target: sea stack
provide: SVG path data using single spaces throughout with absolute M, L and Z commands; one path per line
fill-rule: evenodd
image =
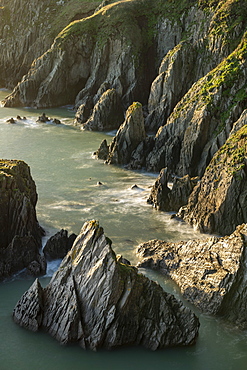
M 46 288 L 42 288 L 36 280 L 33 285 L 22 297 L 15 307 L 13 315 L 15 322 L 22 326 L 34 331 L 43 328 L 63 344 L 77 342 L 82 348 L 95 350 L 102 348 L 110 349 L 128 345 L 142 345 L 147 348 L 153 350 L 179 345 L 189 345 L 194 343 L 198 335 L 199 323 L 195 315 L 171 294 L 167 294 L 159 285 L 138 272 L 135 267 L 122 263 L 123 259 L 116 256 L 112 248 L 110 239 L 105 236 L 103 230 L 96 221 L 89 221 L 84 224 L 70 251 L 63 260 L 58 270 L 54 275 Z

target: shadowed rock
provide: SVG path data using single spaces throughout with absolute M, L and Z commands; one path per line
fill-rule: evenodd
M 30 269 L 31 272 L 36 271 L 38 275 L 44 273 L 45 269 L 45 264 L 39 252 L 41 248 L 41 238 L 44 232 L 38 223 L 35 210 L 37 199 L 36 186 L 31 176 L 29 167 L 25 162 L 16 160 L 0 160 L 0 254 L 0 278 L 7 277 L 18 271 L 28 267 L 31 262 L 36 261 L 39 265 Z
M 105 236 L 103 230 L 95 220 L 85 223 L 71 250 L 64 259 L 48 285 L 40 295 L 40 286 L 37 282 L 23 296 L 17 304 L 14 310 L 14 320 L 20 324 L 34 331 L 38 322 L 40 328 L 44 328 L 62 344 L 77 342 L 81 347 L 95 350 L 102 347 L 108 349 L 126 345 L 140 345 L 153 350 L 169 346 L 182 345 L 188 345 L 194 343 L 198 333 L 199 324 L 195 315 L 172 295 L 165 293 L 161 287 L 144 276 L 138 273 L 135 267 L 120 262 L 124 261 L 121 257 L 117 258 L 110 245 L 111 241 Z M 42 294 L 43 301 L 39 298 Z M 42 305 L 38 303 L 42 301 Z
M 69 237 L 67 230 L 62 229 L 50 238 L 49 238 L 44 247 L 43 252 L 45 256 L 48 260 L 61 259 L 65 257 L 68 252 L 71 248 L 75 239 L 76 239 L 76 235 L 72 233 Z
M 93 131 L 103 131 L 116 129 L 120 126 L 124 119 L 123 110 L 121 104 L 120 98 L 115 89 L 109 89 L 103 93 L 98 101 L 94 107 L 93 111 L 91 115 L 87 121 L 81 125 L 81 129 Z
M 187 175 L 181 178 L 175 177 L 171 188 L 168 187 L 168 179 L 167 168 L 165 168 L 160 171 L 160 174 L 152 188 L 151 193 L 147 201 L 148 203 L 152 205 L 159 210 L 164 211 L 178 211 L 180 207 L 181 207 L 187 204 L 189 196 L 191 193 L 199 178 L 191 178 Z

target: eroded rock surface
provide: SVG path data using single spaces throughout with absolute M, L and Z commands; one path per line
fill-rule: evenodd
M 77 342 L 81 347 L 95 350 L 102 347 L 110 349 L 125 345 L 141 345 L 152 350 L 177 345 L 186 345 L 194 343 L 198 333 L 198 321 L 194 314 L 171 295 L 164 292 L 160 286 L 137 272 L 135 267 L 121 263 L 122 259 L 117 259 L 110 245 L 110 240 L 104 235 L 103 230 L 95 220 L 85 223 L 71 250 L 63 260 L 58 270 L 53 276 L 47 287 L 42 290 L 37 282 L 23 296 L 17 304 L 14 310 L 14 320 L 21 325 L 35 331 L 38 326 L 45 329 L 62 344 Z
M 228 237 L 210 237 L 206 239 L 192 240 L 186 242 L 182 242 L 171 243 L 159 240 L 153 240 L 142 244 L 138 247 L 137 251 L 141 259 L 139 266 L 155 269 L 172 278 L 178 285 L 184 297 L 203 311 L 210 314 L 217 314 L 226 317 L 227 319 L 245 329 L 247 328 L 247 315 L 246 278 L 247 274 L 246 267 L 246 243 L 247 227 L 245 223 L 244 225 L 238 227 L 236 231 Z
M 0 253 L 0 278 L 8 276 L 28 266 L 35 260 L 38 265 L 35 269 L 31 268 L 30 272 L 36 270 L 38 274 L 45 272 L 45 264 L 42 257 L 39 252 L 41 248 L 41 238 L 44 231 L 39 225 L 37 220 L 35 207 L 37 202 L 36 186 L 31 176 L 29 167 L 25 162 L 16 160 L 0 160 Z

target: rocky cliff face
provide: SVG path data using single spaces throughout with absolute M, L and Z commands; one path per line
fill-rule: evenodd
M 211 233 L 218 232 L 223 235 L 229 234 L 235 230 L 236 226 L 247 220 L 246 207 L 247 198 L 246 175 L 247 171 L 246 167 L 247 145 L 247 125 L 245 125 L 235 133 L 231 135 L 227 141 L 215 155 L 206 170 L 204 175 L 192 193 L 187 206 L 180 210 L 179 215 L 195 227 L 202 231 Z M 244 120 L 245 114 L 240 118 Z
M 221 238 L 211 237 L 207 239 L 195 240 L 184 242 L 172 243 L 156 240 L 144 243 L 138 247 L 138 252 L 142 260 L 139 266 L 156 269 L 169 276 L 177 283 L 184 297 L 199 308 L 205 313 L 221 315 L 243 329 L 247 329 L 246 301 L 246 238 L 247 226 L 244 224 L 228 237 Z
M 82 1 L 62 0 L 58 1 L 50 0 L 45 0 L 41 1 L 35 0 L 31 2 L 24 0 L 0 0 L 0 43 L 1 47 L 0 62 L 1 67 L 0 72 L 0 86 L 12 88 L 17 84 L 28 71 L 33 61 L 47 51 L 53 42 L 54 38 L 67 24 L 76 19 L 85 17 L 92 14 L 101 1 Z
M 36 269 L 37 274 L 44 272 L 46 267 L 42 257 L 39 253 L 41 246 L 41 239 L 43 232 L 37 221 L 35 208 L 37 200 L 37 196 L 35 184 L 31 176 L 29 167 L 22 161 L 16 161 L 0 160 L 0 206 L 1 210 L 0 217 L 0 278 L 8 276 L 26 267 L 34 274 Z
M 62 344 L 77 342 L 81 347 L 95 350 L 101 348 L 114 348 L 125 345 L 142 345 L 153 350 L 169 346 L 193 344 L 198 333 L 198 320 L 190 310 L 186 308 L 171 295 L 164 292 L 160 286 L 138 273 L 136 268 L 122 263 L 115 255 L 110 245 L 110 240 L 104 235 L 103 230 L 95 220 L 85 223 L 71 250 L 64 259 L 47 287 L 43 289 L 36 279 L 32 286 L 23 296 L 17 304 L 14 310 L 14 320 L 20 325 L 35 331 L 43 327 Z
M 48 107 L 73 103 L 76 111 L 74 124 L 90 130 L 108 130 L 119 128 L 123 121 L 124 112 L 137 100 L 143 105 L 145 131 L 150 135 L 140 142 L 124 160 L 110 159 L 108 163 L 124 164 L 132 169 L 145 168 L 149 171 L 159 172 L 163 168 L 167 168 L 167 178 L 188 176 L 201 178 L 214 155 L 224 144 L 246 108 L 247 61 L 247 4 L 245 0 L 225 1 L 221 0 L 161 1 L 143 0 L 90 2 L 64 1 L 47 1 L 37 5 L 35 19 L 46 27 L 47 23 L 43 19 L 43 9 L 47 10 L 47 22 L 52 18 L 53 6 L 58 15 L 47 35 L 54 37 L 53 42 L 39 58 L 29 51 L 11 47 L 16 36 L 13 26 L 14 18 L 7 16 L 9 7 L 6 1 L 2 0 L 2 26 L 4 37 L 1 42 L 6 44 L 6 51 L 0 58 L 1 72 L 9 75 L 8 65 L 14 71 L 19 80 L 13 91 L 2 103 L 6 106 L 28 105 L 38 107 Z M 121 142 L 116 137 L 114 153 L 121 153 L 120 145 L 128 143 L 128 132 L 123 132 Z M 31 66 L 24 65 L 22 72 L 18 69 L 24 54 L 35 58 Z M 23 41 L 22 46 L 40 42 L 40 37 L 34 32 L 33 39 Z M 33 16 L 32 7 L 22 0 L 21 4 L 27 6 L 27 21 Z M 18 54 L 11 62 L 9 56 L 12 49 Z M 11 23 L 13 34 L 6 31 Z M 11 0 L 15 6 L 21 1 Z M 105 159 L 109 153 L 102 154 Z M 237 220 L 230 231 L 234 230 Z M 246 222 L 245 218 L 240 222 Z

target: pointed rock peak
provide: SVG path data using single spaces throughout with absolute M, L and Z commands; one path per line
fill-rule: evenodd
M 194 314 L 171 295 L 164 292 L 160 286 L 141 275 L 135 267 L 128 265 L 122 257 L 117 257 L 111 247 L 111 240 L 105 236 L 102 228 L 96 220 L 85 222 L 71 249 L 43 293 L 44 301 L 33 311 L 33 301 L 37 301 L 37 293 L 32 297 L 32 286 L 17 304 L 14 313 L 15 321 L 19 323 L 24 319 L 27 327 L 40 316 L 40 310 L 42 310 L 42 322 L 40 326 L 46 330 L 62 344 L 77 342 L 81 347 L 95 350 L 101 348 L 114 348 L 126 345 L 141 345 L 152 350 L 177 345 L 188 345 L 194 343 L 198 334 L 199 323 Z M 25 320 L 26 316 L 30 316 L 32 320 Z

